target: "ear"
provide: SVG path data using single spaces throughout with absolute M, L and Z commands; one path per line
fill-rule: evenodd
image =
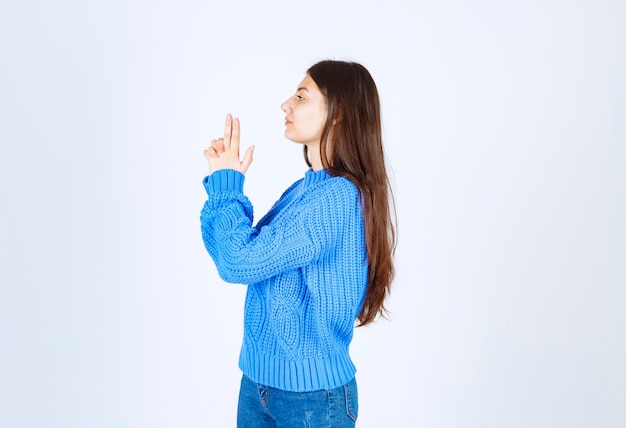
M 335 117 L 332 122 L 332 125 L 335 126 L 336 124 L 341 122 L 343 117 L 342 110 L 343 110 L 341 106 L 342 105 L 338 105 L 337 112 Z

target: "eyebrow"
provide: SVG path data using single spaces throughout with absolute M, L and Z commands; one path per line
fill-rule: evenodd
M 303 90 L 309 92 L 309 90 L 305 87 L 300 87 L 296 90 L 299 91 Z

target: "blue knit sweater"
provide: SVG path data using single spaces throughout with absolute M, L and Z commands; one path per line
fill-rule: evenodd
M 367 258 L 364 237 L 364 228 L 358 191 L 351 181 L 341 177 L 332 177 L 324 170 L 306 172 L 305 176 L 289 187 L 266 215 L 253 227 L 253 208 L 243 192 L 244 175 L 233 170 L 219 170 L 204 179 L 204 185 L 209 197 L 201 213 L 202 235 L 206 248 L 213 259 L 222 278 L 227 282 L 248 284 L 244 315 L 244 337 L 238 365 L 245 374 L 258 383 L 289 391 L 312 391 L 339 387 L 352 379 L 356 371 L 348 352 L 356 319 L 362 305 L 367 281 Z

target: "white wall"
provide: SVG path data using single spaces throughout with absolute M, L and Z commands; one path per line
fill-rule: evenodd
M 231 112 L 242 118 L 243 145 L 256 144 L 256 157 L 245 186 L 260 216 L 290 183 L 304 173 L 300 148 L 284 139 L 280 103 L 291 94 L 308 66 L 323 58 L 354 59 L 369 67 L 381 91 L 387 149 L 393 171 L 400 225 L 397 277 L 390 305 L 392 319 L 357 331 L 352 350 L 357 366 L 361 400 L 360 427 L 626 427 L 626 172 L 626 3 L 619 1 L 343 1 L 292 2 L 138 1 L 85 2 L 64 0 L 8 2 L 0 8 L 0 235 L 0 427 L 234 427 L 239 372 L 237 368 L 244 288 L 222 283 L 201 243 L 198 217 L 205 195 L 200 182 L 207 171 L 201 150 L 222 131 L 224 114 Z

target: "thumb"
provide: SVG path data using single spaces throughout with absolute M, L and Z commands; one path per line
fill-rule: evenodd
M 250 146 L 246 151 L 243 159 L 241 163 L 241 172 L 245 174 L 248 168 L 252 162 L 253 160 L 253 154 L 255 146 Z

